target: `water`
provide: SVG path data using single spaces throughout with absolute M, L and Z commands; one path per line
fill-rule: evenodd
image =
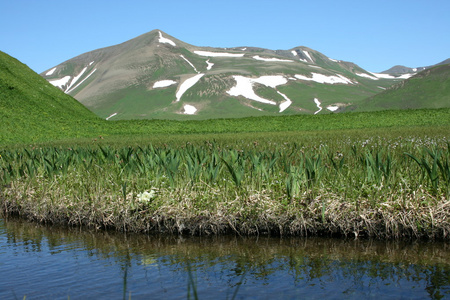
M 268 299 L 379 299 L 383 298 L 406 299 L 450 299 L 450 244 L 441 242 L 385 242 L 315 238 L 289 238 L 195 237 L 131 235 L 74 228 L 47 227 L 14 219 L 0 219 L 0 299 L 59 299 L 185 299 L 189 298 L 210 299 Z

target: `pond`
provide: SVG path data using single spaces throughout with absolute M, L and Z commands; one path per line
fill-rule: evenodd
M 114 232 L 40 225 L 11 218 L 0 219 L 0 299 L 55 299 L 226 299 L 371 299 L 389 298 L 422 299 L 426 298 L 439 299 L 450 298 L 450 242 L 405 242 L 318 238 L 242 237 L 237 236 L 199 237 L 164 235 L 130 235 Z

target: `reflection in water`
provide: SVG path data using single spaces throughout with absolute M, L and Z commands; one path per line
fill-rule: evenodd
M 442 242 L 389 242 L 312 238 L 289 238 L 196 237 L 131 235 L 75 228 L 47 227 L 12 219 L 0 220 L 0 299 L 23 298 L 68 298 L 74 299 L 89 298 L 121 298 L 127 299 L 170 298 L 183 299 L 198 293 L 199 298 L 232 298 L 235 291 L 237 299 L 258 298 L 376 298 L 381 297 L 430 298 L 437 299 L 450 297 L 450 244 Z

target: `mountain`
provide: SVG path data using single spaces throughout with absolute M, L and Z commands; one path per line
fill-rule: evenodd
M 0 143 L 6 142 L 13 137 L 16 142 L 25 141 L 34 141 L 39 140 L 39 135 L 51 137 L 63 136 L 69 132 L 75 137 L 77 134 L 77 128 L 89 121 L 102 121 L 76 100 L 53 86 L 21 62 L 5 53 L 0 51 L 0 118 L 1 122 L 0 133 Z
M 435 66 L 449 64 L 450 62 L 450 58 L 434 65 L 430 66 L 411 68 L 405 66 L 397 65 L 385 71 L 381 72 L 381 74 L 384 74 L 397 75 L 397 76 L 405 74 L 415 74 L 429 68 L 431 68 Z
M 397 65 L 385 71 L 381 72 L 383 74 L 390 74 L 394 75 L 405 74 L 414 74 L 418 72 L 422 71 L 426 69 L 426 67 L 412 68 L 400 65 Z
M 307 113 L 311 114 L 339 111 L 350 105 L 354 105 L 411 75 L 399 76 L 370 73 L 353 63 L 333 59 L 315 50 L 301 46 L 286 50 L 272 50 L 254 47 L 215 48 L 194 46 L 177 39 L 159 30 L 154 30 L 121 44 L 88 52 L 78 56 L 49 69 L 41 74 L 48 81 L 76 99 L 100 117 L 108 120 L 131 119 L 200 119 Z
M 437 64 L 436 66 L 430 67 L 406 80 L 392 86 L 383 92 L 373 96 L 360 103 L 356 109 L 358 111 L 370 111 L 388 109 L 406 109 L 429 108 L 442 108 L 450 106 L 450 64 Z
M 436 66 L 441 65 L 450 64 L 450 58 L 448 59 L 447 59 L 435 65 Z

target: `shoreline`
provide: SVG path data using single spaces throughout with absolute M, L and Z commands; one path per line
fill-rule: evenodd
M 321 195 L 311 200 L 306 197 L 303 201 L 299 199 L 288 205 L 277 205 L 265 195 L 252 195 L 246 200 L 237 198 L 229 202 L 217 204 L 229 207 L 220 209 L 201 209 L 194 207 L 195 202 L 188 199 L 190 195 L 184 199 L 179 198 L 177 204 L 159 206 L 154 208 L 133 204 L 132 195 L 127 195 L 128 203 L 124 203 L 122 199 L 118 199 L 114 206 L 121 206 L 122 210 L 115 214 L 103 205 L 87 205 L 71 206 L 60 203 L 56 204 L 44 203 L 31 198 L 26 201 L 18 201 L 2 198 L 1 214 L 5 217 L 14 216 L 27 221 L 57 225 L 93 228 L 99 230 L 113 230 L 122 232 L 151 234 L 156 233 L 200 236 L 209 235 L 268 236 L 328 237 L 400 240 L 450 240 L 450 201 L 445 199 L 435 199 L 428 205 L 418 204 L 415 198 L 403 202 L 403 206 L 398 206 L 398 200 L 387 201 L 380 205 L 373 206 L 368 199 L 358 199 L 358 205 L 353 202 L 347 202 L 337 199 L 336 195 Z M 235 205 L 231 202 L 244 202 Z M 422 198 L 427 196 L 423 193 Z M 180 190 L 173 193 L 178 194 Z

